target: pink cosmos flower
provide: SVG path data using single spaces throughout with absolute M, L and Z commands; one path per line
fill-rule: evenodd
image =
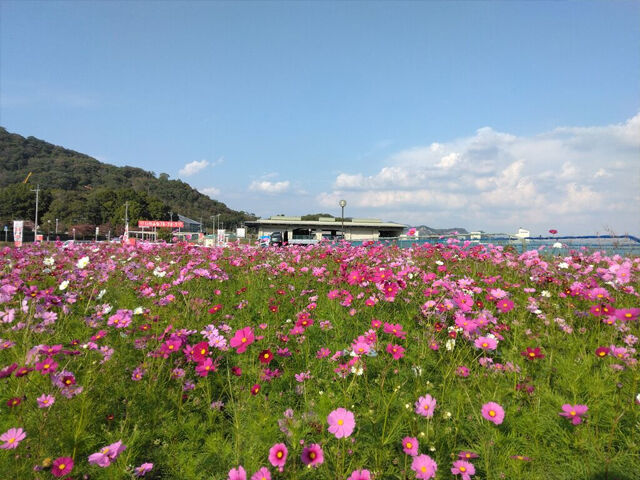
M 22 428 L 11 428 L 0 436 L 0 441 L 6 442 L 0 445 L 0 449 L 13 449 L 17 448 L 20 443 L 26 436 L 26 432 L 24 432 Z
M 128 447 L 122 444 L 122 441 L 119 441 L 112 444 L 102 448 L 100 451 L 90 455 L 88 458 L 89 463 L 97 465 L 103 468 L 108 467 L 120 454 L 123 451 Z
M 494 402 L 488 402 L 482 406 L 481 412 L 483 417 L 497 425 L 499 425 L 503 422 L 505 414 L 503 407 L 498 404 Z
M 241 466 L 237 467 L 239 468 L 234 468 L 230 470 L 228 476 L 228 480 L 246 480 L 246 473 L 245 469 Z
M 563 411 L 558 414 L 567 418 L 572 419 L 573 426 L 579 424 L 583 422 L 582 416 L 586 414 L 588 410 L 588 406 L 579 404 L 575 405 L 565 404 L 561 407 Z
M 434 478 L 437 470 L 437 465 L 435 461 L 427 455 L 422 454 L 414 457 L 411 465 L 411 469 L 415 471 L 417 479 L 426 480 Z
M 476 347 L 486 351 L 492 350 L 490 351 L 496 350 L 497 346 L 497 342 L 494 338 L 483 336 L 476 338 L 474 344 Z
M 396 345 L 388 344 L 386 348 L 387 353 L 391 354 L 394 360 L 398 360 L 404 356 L 405 349 L 401 346 L 400 345 Z
M 353 471 L 351 475 L 349 476 L 347 480 L 371 480 L 371 475 L 369 471 L 365 469 L 361 470 L 357 470 Z
M 55 397 L 51 395 L 42 394 L 41 396 L 36 399 L 38 404 L 39 409 L 40 408 L 47 408 L 51 406 L 55 401 Z
M 234 348 L 236 348 L 236 352 L 239 354 L 244 353 L 249 345 L 253 343 L 255 339 L 255 337 L 251 327 L 245 327 L 245 328 L 238 330 L 230 341 L 230 345 Z
M 215 372 L 217 368 L 217 364 L 212 361 L 210 357 L 206 357 L 203 362 L 197 364 L 195 370 L 198 375 L 202 377 L 206 377 L 209 372 Z
M 470 461 L 471 459 L 478 458 L 478 456 L 476 453 L 468 451 L 461 451 L 458 455 L 458 459 L 463 460 Z
M 42 375 L 46 375 L 56 370 L 59 364 L 51 357 L 47 357 L 44 361 L 36 363 L 36 370 L 40 372 Z
M 269 471 L 266 467 L 261 467 L 251 478 L 251 480 L 271 480 L 271 475 Z
M 427 395 L 419 397 L 419 398 L 415 403 L 415 413 L 425 417 L 430 418 L 433 416 L 436 405 L 436 399 L 427 394 Z
M 419 443 L 416 437 L 404 437 L 402 441 L 403 450 L 405 454 L 412 456 L 418 455 Z
M 508 298 L 504 298 L 504 299 L 499 300 L 496 304 L 497 309 L 502 313 L 505 313 L 511 311 L 514 307 L 514 302 Z
M 303 449 L 301 457 L 301 461 L 306 465 L 314 467 L 318 466 L 324 462 L 324 456 L 323 451 L 320 445 L 314 443 Z
M 283 443 L 280 443 L 273 445 L 269 451 L 269 461 L 273 466 L 278 468 L 279 472 L 282 472 L 287 459 L 288 451 L 287 446 Z
M 469 370 L 466 366 L 458 366 L 456 370 L 456 374 L 457 376 L 465 378 L 469 376 L 470 371 Z
M 145 474 L 153 469 L 153 463 L 144 463 L 134 469 L 135 473 L 135 476 L 140 477 L 144 476 Z
M 51 473 L 56 477 L 61 477 L 69 473 L 73 469 L 74 463 L 72 458 L 68 457 L 60 457 L 53 461 L 51 469 Z
M 329 425 L 328 431 L 336 436 L 336 438 L 341 438 L 350 436 L 354 429 L 355 425 L 355 421 L 353 413 L 343 408 L 338 408 L 329 414 L 327 418 Z
M 458 460 L 453 463 L 453 467 L 451 469 L 451 473 L 454 475 L 461 475 L 462 480 L 470 480 L 471 476 L 475 474 L 475 467 L 471 463 L 464 460 Z

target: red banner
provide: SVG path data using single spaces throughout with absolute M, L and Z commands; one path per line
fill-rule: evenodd
M 149 227 L 172 228 L 184 228 L 184 222 L 180 221 L 151 221 L 141 220 L 137 223 L 139 227 Z

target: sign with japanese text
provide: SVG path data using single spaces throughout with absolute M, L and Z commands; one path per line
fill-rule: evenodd
M 184 228 L 184 222 L 180 221 L 158 221 L 138 220 L 138 227 L 148 227 L 171 228 Z
M 23 231 L 24 221 L 20 220 L 20 221 L 15 220 L 14 223 L 13 229 L 14 239 L 14 243 L 16 247 L 18 247 L 22 246 Z

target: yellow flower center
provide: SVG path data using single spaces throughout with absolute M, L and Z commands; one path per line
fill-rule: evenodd
M 269 358 L 269 354 L 267 353 L 265 353 L 264 356 L 265 359 L 268 359 Z
M 424 408 L 425 411 L 428 411 L 429 409 L 429 405 L 427 404 L 425 404 L 423 408 Z
M 280 459 L 281 458 L 283 457 L 283 453 L 282 451 L 278 451 L 276 455 L 276 457 Z
M 407 449 L 411 449 L 413 446 L 411 442 L 407 442 L 405 446 L 406 446 Z
M 573 410 L 571 410 L 570 413 L 570 415 L 575 416 L 576 414 L 577 413 Z
M 309 454 L 309 458 L 312 460 L 315 459 L 316 455 L 314 452 L 310 452 Z
M 14 443 L 15 442 L 15 438 L 13 437 L 9 439 L 8 442 L 10 444 Z
M 490 416 L 493 417 L 497 414 L 496 413 L 494 410 L 490 410 L 489 413 Z
M 47 369 L 50 368 L 50 364 L 45 364 L 43 368 Z
M 61 470 L 64 470 L 66 466 L 63 462 L 62 464 L 61 464 L 57 467 Z
M 338 425 L 342 426 L 344 423 L 345 422 L 341 419 L 340 419 L 337 421 Z
M 488 343 L 487 342 L 483 342 L 482 345 L 482 347 L 487 347 L 488 345 Z
M 462 466 L 460 467 L 459 468 L 460 472 L 464 472 L 463 473 L 467 470 L 464 466 Z
M 243 343 L 247 342 L 247 338 L 245 337 L 244 336 L 241 340 L 242 344 Z
M 422 466 L 421 469 L 420 469 L 422 473 L 425 473 L 427 469 L 426 468 L 425 466 Z

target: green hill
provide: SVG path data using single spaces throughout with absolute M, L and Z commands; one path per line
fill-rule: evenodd
M 129 202 L 129 217 L 132 225 L 140 219 L 169 220 L 171 211 L 175 220 L 178 213 L 197 221 L 209 219 L 211 215 L 220 214 L 220 220 L 227 227 L 236 226 L 247 220 L 255 219 L 255 215 L 242 211 L 232 210 L 223 203 L 212 199 L 179 180 L 170 180 L 167 174 L 161 173 L 157 176 L 152 172 L 128 166 L 119 167 L 103 163 L 87 155 L 57 146 L 33 137 L 26 138 L 0 127 L 0 223 L 7 224 L 14 219 L 32 220 L 35 216 L 35 194 L 30 190 L 40 184 L 39 221 L 41 228 L 58 219 L 61 224 L 60 231 L 71 226 L 105 226 L 115 232 L 123 227 L 124 203 Z M 22 183 L 31 171 L 28 184 Z

